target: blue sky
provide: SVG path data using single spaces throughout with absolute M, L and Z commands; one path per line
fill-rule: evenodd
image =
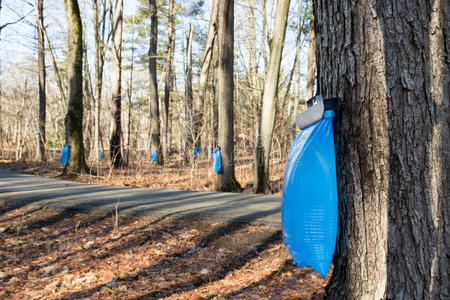
M 35 17 L 34 7 L 30 4 L 33 0 L 3 0 L 0 15 L 0 24 L 17 20 L 21 15 L 28 15 L 24 22 L 9 26 L 2 31 L 0 45 L 0 61 L 3 71 L 5 65 L 33 63 L 36 52 L 36 34 L 34 29 Z M 62 59 L 61 51 L 66 48 L 66 22 L 64 12 L 64 0 L 44 0 L 44 10 L 45 22 L 53 46 L 57 51 L 58 58 Z M 183 52 L 184 34 L 191 22 L 199 30 L 201 26 L 205 32 L 208 25 L 209 12 L 212 0 L 206 0 L 203 15 L 193 18 L 179 16 L 180 23 L 177 28 L 175 63 L 176 71 L 181 76 L 177 76 L 179 88 L 183 89 Z M 248 17 L 245 13 L 245 5 L 235 0 L 235 42 L 236 50 L 239 56 L 236 60 L 238 64 L 246 62 L 246 53 L 241 49 L 247 34 L 240 29 Z M 286 40 L 283 60 L 284 70 L 290 69 L 292 64 L 296 46 L 292 43 L 295 38 L 295 32 L 288 30 Z M 124 0 L 124 16 L 131 16 L 136 12 L 137 0 Z M 87 14 L 87 20 L 91 19 L 91 0 L 79 0 L 82 14 Z M 290 20 L 296 19 L 292 13 L 296 11 L 297 1 L 291 0 L 291 7 Z M 87 40 L 91 67 L 92 65 L 92 41 Z M 194 44 L 194 54 L 199 57 L 202 45 Z M 87 32 L 92 32 L 92 26 L 89 20 L 85 25 Z M 52 62 L 47 58 L 47 66 Z M 269 15 L 271 11 L 269 3 L 268 10 Z M 303 70 L 306 62 L 302 61 Z M 30 61 L 29 57 L 34 57 Z

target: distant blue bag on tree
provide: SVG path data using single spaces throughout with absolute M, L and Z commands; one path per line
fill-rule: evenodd
M 102 158 L 102 152 L 100 149 L 98 152 L 98 157 L 100 161 Z
M 197 159 L 199 154 L 201 153 L 201 145 L 200 145 L 196 148 L 195 146 L 193 149 L 193 153 L 194 159 Z
M 157 161 L 157 157 L 158 153 L 156 150 L 153 150 L 151 153 L 151 161 L 157 162 L 155 161 Z
M 324 279 L 326 277 L 334 252 L 336 242 L 338 218 L 337 186 L 333 124 L 334 110 L 324 110 L 323 103 L 319 117 L 310 114 L 301 120 L 306 127 L 299 126 L 302 130 L 295 140 L 288 155 L 283 185 L 282 218 L 283 238 L 290 253 L 299 268 L 311 265 Z
M 217 147 L 215 151 L 214 150 L 213 163 L 213 172 L 216 173 L 220 173 L 222 170 L 222 163 L 221 158 L 220 147 Z
M 68 164 L 69 154 L 69 146 L 67 145 L 63 145 L 62 151 L 61 154 L 60 163 L 64 165 L 66 165 Z

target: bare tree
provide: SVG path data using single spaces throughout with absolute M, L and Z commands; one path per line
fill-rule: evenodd
M 300 87 L 300 83 L 302 79 L 301 70 L 301 60 L 300 60 L 302 44 L 299 40 L 304 27 L 305 18 L 302 19 L 302 10 L 303 8 L 302 1 L 299 1 L 298 8 L 297 32 L 298 36 L 297 35 L 296 56 L 296 73 L 297 87 L 296 96 L 294 99 L 293 110 L 290 117 L 290 125 L 291 129 L 290 138 L 290 145 L 294 141 L 297 131 L 297 126 L 295 120 L 298 111 L 299 103 L 301 96 Z M 315 61 L 314 64 L 315 67 Z
M 78 174 L 83 173 L 87 171 L 84 152 L 82 123 L 83 119 L 83 91 L 82 87 L 83 83 L 82 71 L 83 67 L 83 50 L 82 27 L 79 6 L 77 0 L 64 0 L 68 31 L 68 67 L 69 89 L 68 94 L 69 96 L 67 114 L 65 119 L 66 133 L 66 143 L 70 147 L 68 163 L 65 168 L 63 174 L 72 176 Z
M 58 90 L 60 94 L 60 99 L 64 105 L 65 106 L 67 106 L 66 91 L 67 87 L 64 85 L 60 69 L 58 66 L 54 51 L 46 30 L 45 26 L 42 26 L 43 33 L 46 41 L 47 43 L 47 49 L 50 53 L 52 60 L 52 64 L 53 70 L 56 76 L 56 78 Z
M 158 20 L 156 0 L 149 0 L 149 6 L 150 10 L 149 12 L 151 20 L 151 26 L 149 50 L 149 71 L 150 77 L 149 86 L 149 90 L 151 118 L 151 151 L 157 151 L 157 163 L 162 166 L 163 162 L 163 159 L 161 143 L 161 138 L 159 106 L 156 66 L 157 48 L 158 24 Z
M 121 151 L 122 137 L 121 108 L 122 93 L 121 84 L 122 72 L 121 68 L 122 56 L 122 40 L 123 18 L 123 0 L 116 0 L 113 19 L 111 23 L 112 25 L 113 46 L 112 51 L 113 70 L 112 71 L 112 99 L 113 105 L 112 109 L 113 121 L 112 135 L 110 141 L 110 151 L 111 161 L 114 167 L 119 167 L 124 163 Z
M 184 155 L 185 162 L 191 162 L 193 155 L 192 149 L 194 145 L 195 134 L 194 121 L 193 99 L 192 78 L 192 43 L 194 32 L 194 26 L 190 25 L 189 31 L 186 35 L 186 58 L 187 56 L 185 74 L 186 79 L 185 90 L 185 102 L 186 124 L 186 141 Z
M 327 290 L 327 299 L 448 299 L 450 282 L 449 271 L 450 194 L 449 183 L 450 154 L 449 109 L 450 64 L 449 60 L 450 8 L 446 0 L 408 2 L 398 1 L 370 1 L 330 0 L 314 2 L 318 92 L 326 97 L 339 97 L 341 106 L 336 129 L 337 169 L 339 181 L 339 231 L 334 260 L 334 269 Z
M 45 59 L 44 30 L 43 0 L 37 0 L 35 3 L 35 8 L 37 15 L 36 24 L 37 22 L 38 50 L 38 62 L 39 84 L 39 110 L 38 127 L 38 131 L 36 135 L 37 140 L 36 145 L 36 154 L 35 159 L 38 161 L 45 161 L 46 128 L 45 124 L 46 120 L 46 82 Z
M 28 15 L 23 15 L 25 16 L 22 16 L 18 19 L 14 21 L 5 23 L 0 25 L 0 41 L 1 39 L 1 34 L 3 29 L 4 29 L 8 26 L 16 24 L 20 22 L 26 18 L 27 16 Z M 0 0 L 0 11 L 1 13 L 2 5 L 2 0 Z
M 256 9 L 256 2 L 249 2 L 249 9 L 250 17 L 249 15 L 248 33 L 249 37 L 247 42 L 249 50 L 249 64 L 248 69 L 249 85 L 251 89 L 251 107 L 252 107 L 254 131 L 256 136 L 258 135 L 260 130 L 261 116 L 262 93 L 260 81 L 258 61 L 256 45 L 257 41 L 256 28 L 257 30 L 256 21 L 256 17 L 255 13 Z M 265 35 L 265 22 L 263 19 L 263 32 L 262 37 L 266 36 Z M 265 56 L 265 48 L 263 50 L 263 59 Z M 265 12 L 265 5 L 263 2 L 263 9 Z M 261 45 L 265 47 L 265 41 Z M 266 66 L 264 65 L 264 72 Z M 256 152 L 255 154 L 255 160 L 256 158 Z M 264 41 L 264 37 L 262 40 Z
M 257 193 L 270 192 L 269 179 L 269 163 L 275 116 L 276 101 L 278 88 L 279 74 L 287 22 L 290 0 L 278 0 L 275 19 L 277 20 L 274 30 L 273 38 L 271 44 L 270 58 L 265 80 L 260 130 L 257 145 L 257 156 L 255 170 L 256 176 L 255 190 Z
M 218 110 L 219 114 L 218 133 L 218 143 L 221 148 L 222 156 L 222 172 L 217 174 L 216 186 L 216 190 L 221 191 L 237 191 L 241 189 L 240 185 L 237 181 L 235 176 L 234 153 L 234 121 L 233 112 L 234 84 L 233 75 L 234 53 L 234 0 L 220 1 L 218 17 L 219 21 L 219 29 L 218 33 L 219 45 L 218 94 Z
M 199 80 L 198 85 L 198 94 L 196 103 L 195 103 L 194 126 L 195 133 L 194 134 L 194 139 L 196 142 L 196 147 L 200 146 L 200 131 L 203 127 L 205 123 L 205 116 L 204 112 L 205 108 L 205 101 L 207 93 L 207 89 L 208 77 L 213 56 L 214 52 L 214 47 L 217 39 L 218 19 L 218 14 L 219 0 L 214 0 L 211 12 L 208 33 L 207 38 L 203 52 L 202 56 L 200 60 L 201 67 Z
M 174 48 L 175 25 L 174 10 L 174 0 L 169 0 L 168 25 L 168 35 L 167 50 L 165 68 L 165 82 L 164 99 L 162 113 L 162 152 L 165 159 L 167 158 L 170 149 L 169 148 L 170 144 L 169 131 L 170 124 L 169 123 L 169 118 L 170 94 L 173 88 L 173 74 L 172 67 Z
M 105 35 L 106 17 L 108 9 L 104 0 L 101 2 L 103 10 L 100 16 L 99 0 L 93 0 L 93 19 L 94 27 L 95 49 L 95 74 L 94 79 L 95 85 L 94 108 L 94 155 L 97 162 L 97 167 L 98 169 L 99 157 L 98 153 L 100 149 L 99 145 L 100 135 L 100 121 L 101 103 L 103 79 L 103 74 L 105 55 L 105 50 L 104 43 Z
M 131 149 L 132 145 L 131 140 L 132 114 L 133 100 L 132 102 L 133 94 L 133 77 L 134 73 L 135 55 L 135 49 L 136 51 L 135 43 L 135 39 L 134 26 L 131 28 L 133 28 L 131 34 L 132 35 L 131 42 L 131 56 L 130 71 L 130 75 L 127 88 L 128 108 L 128 112 L 127 135 L 127 142 L 128 156 L 127 154 L 125 158 L 126 160 L 127 165 L 129 161 L 129 152 Z M 132 24 L 135 25 L 135 22 L 133 17 L 133 21 Z
M 218 143 L 218 126 L 219 122 L 218 99 L 218 91 L 219 65 L 219 44 L 220 43 L 216 42 L 213 48 L 213 76 L 214 74 L 212 89 L 212 129 L 211 133 L 213 146 L 216 147 Z

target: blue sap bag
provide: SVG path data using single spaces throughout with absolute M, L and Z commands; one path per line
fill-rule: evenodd
M 69 154 L 69 146 L 67 145 L 63 145 L 63 148 L 61 154 L 60 163 L 64 165 L 66 165 L 68 164 Z
M 283 237 L 289 251 L 298 267 L 311 266 L 325 279 L 334 253 L 337 233 L 338 213 L 336 169 L 332 119 L 334 111 L 325 111 L 323 119 L 302 130 L 295 140 L 288 155 L 283 187 L 282 216 Z
M 215 151 L 214 150 L 213 159 L 213 172 L 216 173 L 220 173 L 222 170 L 222 165 L 221 158 L 220 147 L 217 147 Z
M 199 154 L 201 153 L 201 145 L 200 145 L 196 148 L 195 146 L 193 149 L 193 153 L 194 159 L 197 159 Z
M 194 147 L 193 150 L 193 155 L 194 159 L 197 159 L 198 157 L 198 153 L 197 148 Z
M 157 157 L 158 153 L 156 150 L 152 150 L 154 151 L 151 151 L 151 157 L 150 155 L 151 161 L 157 162 L 155 161 L 157 161 Z

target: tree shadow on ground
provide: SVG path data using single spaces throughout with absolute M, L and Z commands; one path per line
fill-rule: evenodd
M 223 261 L 213 273 L 204 276 L 193 278 L 195 279 L 181 283 L 171 285 L 166 288 L 150 292 L 134 299 L 143 299 L 168 297 L 181 291 L 186 292 L 194 289 L 214 281 L 218 281 L 225 278 L 228 273 L 239 269 L 252 259 L 256 257 L 265 250 L 276 243 L 281 241 L 281 231 L 277 231 L 263 241 L 255 248 L 248 248 L 237 255 Z
M 146 235 L 145 230 L 149 229 L 150 227 L 167 218 L 168 217 L 161 217 L 154 221 L 134 229 L 128 231 L 117 236 L 113 239 L 100 244 L 94 244 L 88 247 L 84 247 L 80 250 L 74 251 L 60 255 L 58 258 L 43 264 L 33 266 L 31 270 L 36 271 L 49 267 L 58 263 L 68 258 L 72 257 L 95 250 L 103 248 L 109 244 L 122 239 L 133 234 L 140 234 L 128 242 L 126 247 L 122 245 L 111 248 L 108 252 L 108 254 L 101 257 L 103 259 L 114 255 L 124 250 L 132 248 L 132 245 L 137 246 L 143 243 L 141 242 Z M 78 226 L 78 229 L 86 228 L 89 226 L 102 225 L 100 224 L 110 217 L 109 215 L 93 215 L 95 216 L 90 216 L 82 222 L 82 224 Z M 75 226 L 60 232 L 56 235 L 47 235 L 38 241 L 41 242 L 56 240 L 57 238 L 75 230 Z M 103 228 L 103 230 L 95 232 L 95 236 L 110 234 L 113 230 L 112 226 L 108 226 L 107 228 Z M 13 277 L 17 277 L 26 275 L 27 271 L 10 274 L 2 279 L 6 281 Z M 122 215 L 120 226 L 124 226 L 129 225 L 132 221 L 132 217 L 124 218 Z M 40 254 L 42 256 L 48 254 L 47 252 L 54 250 L 46 247 L 42 247 Z M 162 236 L 162 234 L 157 231 L 152 231 L 151 233 L 153 238 Z M 17 244 L 19 248 L 27 243 Z M 61 217 L 62 220 L 67 219 L 68 215 L 65 217 Z M 95 257 L 85 260 L 87 261 L 95 259 Z M 33 257 L 27 256 L 28 259 Z M 74 217 L 77 214 L 73 214 Z
M 252 249 L 244 249 L 238 255 L 229 258 L 223 261 L 216 271 L 200 278 L 173 285 L 165 289 L 150 292 L 139 299 L 156 297 L 169 296 L 175 292 L 184 291 L 189 291 L 207 283 L 208 282 L 222 279 L 230 272 L 239 268 L 246 264 L 249 260 L 257 256 L 271 245 L 281 241 L 281 231 L 277 231 L 266 238 L 256 247 Z M 196 255 L 200 249 L 205 249 L 223 236 L 232 234 L 248 226 L 248 223 L 239 222 L 241 219 L 226 223 L 215 228 L 208 234 L 197 241 L 194 246 L 180 250 L 170 254 L 170 256 L 162 259 L 156 263 L 149 266 L 139 271 L 123 277 L 117 278 L 113 281 L 118 281 L 125 282 L 135 280 L 140 277 L 146 277 L 151 273 L 160 272 L 162 269 L 174 264 L 180 265 L 180 261 L 186 261 Z M 99 292 L 102 288 L 114 283 L 112 281 L 107 283 L 98 285 L 89 289 L 65 295 L 60 299 L 69 299 L 87 297 Z M 130 248 L 138 246 L 132 243 L 127 243 L 128 247 L 121 247 L 115 250 L 125 251 Z M 248 215 L 247 219 L 257 218 L 261 213 Z M 174 219 L 174 223 L 177 223 L 177 219 Z

